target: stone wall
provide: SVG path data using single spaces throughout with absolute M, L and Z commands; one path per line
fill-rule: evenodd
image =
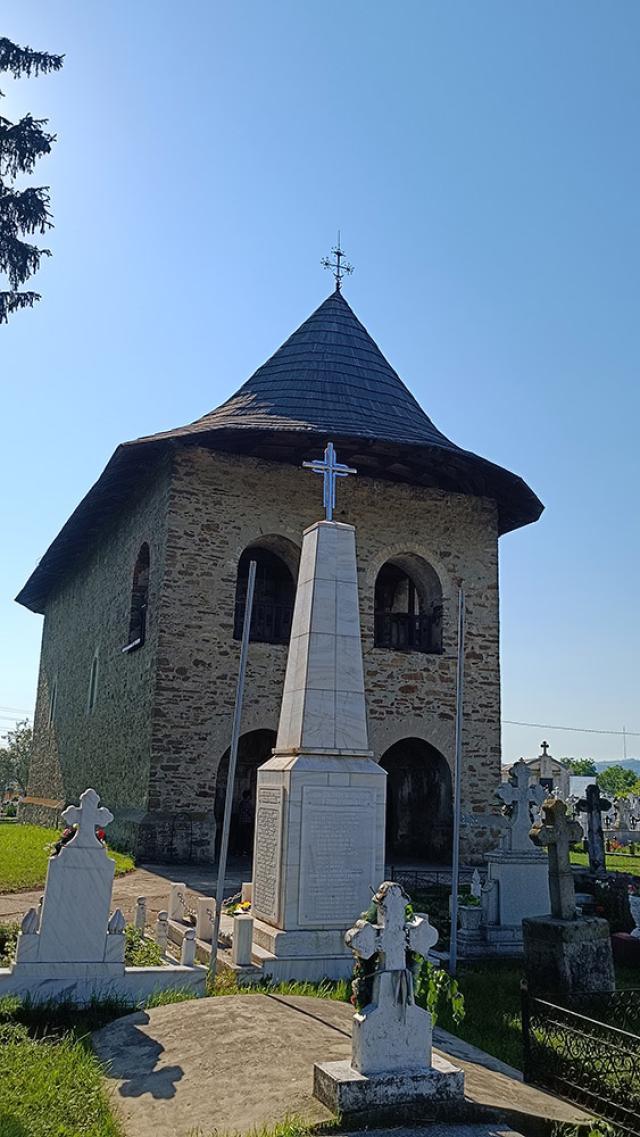
M 260 541 L 284 558 L 295 576 L 302 531 L 322 515 L 320 478 L 294 467 L 191 447 L 173 450 L 172 459 L 150 472 L 147 484 L 58 588 L 46 610 L 35 726 L 35 745 L 25 817 L 54 820 L 61 805 L 92 784 L 115 815 L 112 836 L 148 859 L 209 861 L 214 853 L 216 829 L 214 813 L 218 765 L 229 745 L 240 645 L 232 636 L 238 558 L 248 545 Z M 337 518 L 356 525 L 365 676 L 371 745 L 377 761 L 394 742 L 410 737 L 422 739 L 438 749 L 452 769 L 454 747 L 457 587 L 464 583 L 467 606 L 463 811 L 487 812 L 500 777 L 500 708 L 497 519 L 493 501 L 358 476 L 339 484 Z M 405 553 L 421 556 L 437 571 L 443 590 L 443 655 L 407 653 L 373 647 L 374 586 L 378 570 L 390 558 Z M 247 675 L 242 732 L 277 729 L 287 650 L 286 645 L 251 644 Z M 147 643 L 125 656 L 133 568 L 141 543 L 147 540 L 152 554 Z M 495 842 L 490 830 L 465 831 L 465 857 L 475 856 Z M 94 711 L 87 711 L 91 660 L 98 651 L 98 692 Z M 52 685 L 58 689 L 53 724 L 48 723 Z
M 59 813 L 64 803 L 75 801 L 88 786 L 94 787 L 117 818 L 110 828 L 110 839 L 131 844 L 140 818 L 146 812 L 150 754 L 150 730 L 158 635 L 158 605 L 164 570 L 165 533 L 171 464 L 164 462 L 151 468 L 134 501 L 108 526 L 51 597 L 45 615 L 34 727 L 34 749 L 29 778 L 28 797 L 20 811 L 22 818 L 39 823 L 59 824 Z M 123 655 L 128 636 L 133 567 L 143 540 L 149 543 L 151 562 L 146 642 L 140 649 Z M 98 660 L 96 697 L 93 709 L 89 710 L 89 685 L 93 656 Z M 55 707 L 51 723 L 51 701 L 55 688 Z
M 438 748 L 452 768 L 454 745 L 457 587 L 464 583 L 467 608 L 463 810 L 476 813 L 487 811 L 500 778 L 500 706 L 497 519 L 493 501 L 360 477 L 340 483 L 337 518 L 356 525 L 365 673 L 371 744 L 377 760 L 391 744 L 405 737 L 419 737 Z M 143 841 L 148 855 L 161 856 L 170 848 L 173 855 L 205 860 L 212 856 L 215 828 L 213 815 L 217 767 L 229 743 L 240 645 L 232 638 L 237 563 L 247 545 L 260 541 L 295 560 L 303 529 L 321 515 L 321 480 L 291 466 L 192 448 L 176 451 L 169 506 L 165 581 L 160 602 L 157 680 L 153 716 L 147 833 Z M 436 569 L 443 587 L 443 655 L 397 652 L 373 647 L 374 586 L 378 570 L 390 557 L 409 552 L 423 557 Z M 286 660 L 286 646 L 252 643 L 247 672 L 243 732 L 276 728 Z M 494 843 L 488 830 L 466 834 L 467 857 Z

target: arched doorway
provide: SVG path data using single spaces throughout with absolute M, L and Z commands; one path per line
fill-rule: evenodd
M 276 732 L 260 728 L 242 735 L 239 740 L 237 765 L 234 787 L 229 844 L 230 854 L 238 856 L 251 854 L 253 834 L 253 819 L 255 811 L 257 772 L 258 768 L 269 759 L 276 740 Z M 229 759 L 229 748 L 222 757 L 217 775 L 215 799 L 216 841 L 216 859 L 219 853 L 225 805 Z
M 436 748 L 420 738 L 408 738 L 399 741 L 390 747 L 381 758 L 380 765 L 387 771 L 386 860 L 409 859 L 450 863 L 452 843 L 453 810 L 451 773 L 444 757 Z

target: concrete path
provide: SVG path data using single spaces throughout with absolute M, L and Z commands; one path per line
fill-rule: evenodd
M 136 1013 L 115 1021 L 92 1036 L 95 1050 L 108 1067 L 114 1103 L 128 1137 L 186 1137 L 229 1132 L 246 1133 L 255 1127 L 271 1126 L 293 1113 L 310 1122 L 328 1121 L 330 1114 L 312 1095 L 313 1062 L 350 1058 L 353 1008 L 348 1004 L 299 996 L 247 995 L 204 999 Z M 485 1137 L 512 1132 L 534 1132 L 532 1120 L 564 1121 L 575 1124 L 587 1118 L 581 1111 L 522 1083 L 520 1073 L 455 1039 L 455 1052 L 449 1045 L 450 1036 L 436 1031 L 437 1050 L 465 1069 L 467 1099 L 504 1118 L 504 1127 L 486 1124 L 481 1128 L 458 1125 L 442 1132 L 454 1137 Z M 437 1130 L 429 1128 L 427 1137 L 435 1137 Z
M 195 900 L 198 895 L 214 896 L 217 884 L 217 868 L 180 865 L 157 865 L 149 864 L 136 869 L 127 875 L 115 878 L 113 890 L 113 907 L 120 907 L 128 920 L 132 918 L 137 897 L 143 895 L 147 897 L 147 915 L 149 923 L 154 922 L 158 912 L 167 907 L 169 884 L 173 882 L 185 882 L 188 887 L 188 899 L 195 911 Z M 30 907 L 36 906 L 43 893 L 43 887 L 36 890 L 0 895 L 0 923 L 12 921 L 18 922 Z M 251 867 L 248 860 L 237 860 L 229 862 L 225 882 L 225 896 L 229 896 L 240 890 L 241 883 L 251 877 Z

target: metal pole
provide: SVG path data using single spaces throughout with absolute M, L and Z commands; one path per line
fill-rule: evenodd
M 456 687 L 455 754 L 453 840 L 452 863 L 451 923 L 449 962 L 449 971 L 452 976 L 456 976 L 457 964 L 457 932 L 459 873 L 459 854 L 461 811 L 462 726 L 463 722 L 464 678 L 465 599 L 464 591 L 461 587 L 458 594 L 458 649 Z
M 225 880 L 233 796 L 241 722 L 246 666 L 253 604 L 256 568 L 256 561 L 250 561 L 238 673 L 227 779 L 223 825 L 217 878 L 215 915 L 213 927 L 211 955 L 209 965 L 209 973 L 215 980 L 217 959 L 218 941 Z

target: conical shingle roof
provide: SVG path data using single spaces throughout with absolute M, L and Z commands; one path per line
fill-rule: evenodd
M 16 599 L 36 611 L 42 611 L 50 590 L 111 514 L 122 508 L 158 453 L 173 445 L 194 445 L 297 464 L 316 456 L 329 439 L 337 443 L 340 459 L 356 466 L 361 474 L 495 499 L 501 533 L 537 520 L 544 506 L 520 477 L 456 445 L 438 430 L 381 352 L 340 291 L 335 290 L 229 400 L 193 423 L 120 445 L 100 477 L 61 530 Z

